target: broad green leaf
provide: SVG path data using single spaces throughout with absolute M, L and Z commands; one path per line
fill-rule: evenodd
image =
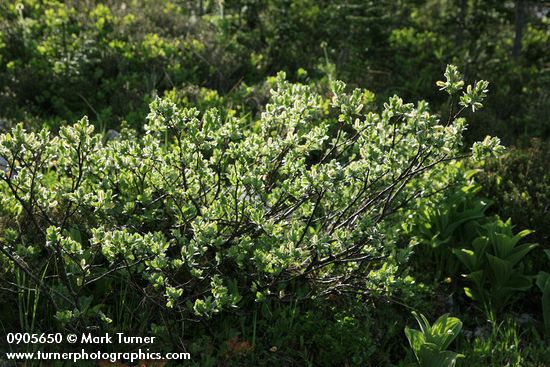
M 538 246 L 537 244 L 525 244 L 516 247 L 511 251 L 509 253 L 506 257 L 506 260 L 510 262 L 512 266 L 514 266 L 522 260 L 525 256 L 525 255 Z
M 461 355 L 457 353 L 450 351 L 442 351 L 438 350 L 436 346 L 432 344 L 424 344 L 420 350 L 418 356 L 419 363 L 421 367 L 451 367 L 455 366 L 457 358 L 461 357 Z
M 477 262 L 476 259 L 476 255 L 473 250 L 463 249 L 453 249 L 453 253 L 466 267 L 469 271 L 473 271 L 476 270 L 476 266 Z
M 498 284 L 505 284 L 509 280 L 512 273 L 512 264 L 508 261 L 492 255 L 487 254 L 488 263 L 492 272 L 493 278 Z
M 433 324 L 432 329 L 434 335 L 437 333 L 439 337 L 438 344 L 440 350 L 444 350 L 448 348 L 451 343 L 456 337 L 460 332 L 462 328 L 462 324 L 461 320 L 455 317 L 450 317 L 446 314 L 442 316 Z
M 405 329 L 405 333 L 409 342 L 410 345 L 416 356 L 420 350 L 422 346 L 425 342 L 425 338 L 423 334 L 419 330 L 413 329 L 406 327 Z
M 545 291 L 544 290 L 548 281 L 550 277 L 550 273 L 544 272 L 545 271 L 540 271 L 537 277 L 536 282 L 536 283 L 538 287 L 541 291 Z

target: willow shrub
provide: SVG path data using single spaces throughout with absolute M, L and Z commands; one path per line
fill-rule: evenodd
M 331 97 L 321 96 L 307 86 L 290 83 L 279 73 L 270 100 L 259 119 L 251 124 L 247 117 L 229 116 L 222 120 L 219 110 L 179 109 L 168 100 L 156 99 L 151 105 L 143 137 L 129 130 L 106 142 L 84 118 L 74 125 L 61 128 L 58 134 L 25 131 L 21 125 L 0 136 L 0 156 L 4 158 L 1 177 L 1 253 L 5 277 L 12 279 L 23 273 L 26 287 L 35 288 L 41 299 L 38 319 L 45 322 L 51 314 L 61 324 L 72 328 L 121 322 L 112 306 L 132 292 L 159 311 L 186 319 L 204 319 L 233 308 L 245 309 L 255 302 L 277 299 L 295 301 L 349 294 L 365 294 L 373 296 L 398 288 L 402 281 L 393 275 L 404 252 L 395 245 L 395 228 L 400 227 L 400 211 L 438 188 L 434 179 L 447 163 L 460 159 L 478 159 L 498 148 L 498 140 L 489 138 L 468 149 L 461 144 L 466 122 L 456 114 L 443 119 L 430 112 L 427 103 L 409 104 L 393 96 L 379 113 L 367 110 L 362 102 L 370 94 L 358 89 L 347 93 L 343 82 L 333 82 Z M 488 84 L 482 81 L 467 87 L 460 98 L 460 108 L 480 108 Z M 456 68 L 449 67 L 440 88 L 454 95 L 463 88 Z M 125 292 L 112 289 L 114 280 L 128 284 Z M 151 323 L 160 314 L 150 314 Z

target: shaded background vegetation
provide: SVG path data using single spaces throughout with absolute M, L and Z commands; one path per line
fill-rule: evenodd
M 0 104 L 4 121 L 17 121 L 25 116 L 45 121 L 74 120 L 85 114 L 102 127 L 117 127 L 123 119 L 139 125 L 145 114 L 147 104 L 154 94 L 162 95 L 174 88 L 196 94 L 196 88 L 207 88 L 226 98 L 240 97 L 238 91 L 243 85 L 253 86 L 281 69 L 297 80 L 317 80 L 328 74 L 351 84 L 366 87 L 384 100 L 395 92 L 406 99 L 422 97 L 442 108 L 448 102 L 433 92 L 433 85 L 447 63 L 459 65 L 467 80 L 490 79 L 492 91 L 484 116 L 471 123 L 471 138 L 483 137 L 488 132 L 498 135 L 506 144 L 523 143 L 531 136 L 547 138 L 549 133 L 548 112 L 549 57 L 548 3 L 543 1 L 460 0 L 336 1 L 293 1 L 283 0 L 243 1 L 163 1 L 96 2 L 92 1 L 3 2 L 1 10 L 0 77 L 2 88 Z

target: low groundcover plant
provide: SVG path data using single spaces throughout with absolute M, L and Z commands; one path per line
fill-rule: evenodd
M 250 309 L 270 299 L 298 301 L 356 294 L 372 297 L 391 291 L 400 281 L 394 276 L 400 257 L 394 236 L 402 209 L 439 189 L 433 179 L 446 163 L 462 159 L 477 159 L 500 150 L 497 139 L 489 138 L 472 146 L 471 153 L 461 145 L 466 123 L 459 113 L 444 120 L 430 112 L 427 102 L 411 104 L 394 95 L 378 113 L 365 107 L 363 90 L 346 91 L 345 83 L 335 81 L 329 98 L 307 86 L 289 83 L 281 72 L 274 80 L 270 100 L 257 122 L 238 116 L 221 117 L 220 111 L 178 107 L 168 100 L 158 99 L 151 103 L 143 137 L 128 129 L 106 142 L 85 119 L 54 134 L 46 129 L 30 133 L 20 125 L 0 137 L 0 155 L 7 163 L 0 174 L 1 208 L 1 261 L 9 278 L 14 271 L 25 276 L 25 287 L 34 287 L 43 300 L 36 311 L 44 327 L 54 325 L 75 329 L 92 326 L 102 328 L 125 321 L 120 307 L 136 296 L 152 310 L 145 327 L 154 330 L 168 314 L 174 320 L 205 320 L 219 313 Z M 462 108 L 480 109 L 488 83 L 481 81 L 467 87 L 459 101 Z M 452 94 L 460 93 L 463 84 L 456 68 L 449 66 L 441 88 Z

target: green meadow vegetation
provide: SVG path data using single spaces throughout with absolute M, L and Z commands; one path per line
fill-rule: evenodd
M 90 346 L 8 342 L 7 333 L 117 335 L 155 338 L 150 351 L 190 353 L 190 361 L 139 361 L 139 366 L 549 366 L 550 354 L 550 2 L 530 0 L 337 0 L 191 0 L 97 1 L 20 0 L 0 1 L 0 366 L 75 365 L 69 361 L 7 361 L 7 352 L 76 351 Z M 137 361 L 80 361 L 81 366 L 128 366 Z M 101 345 L 105 352 L 132 352 L 138 345 Z

